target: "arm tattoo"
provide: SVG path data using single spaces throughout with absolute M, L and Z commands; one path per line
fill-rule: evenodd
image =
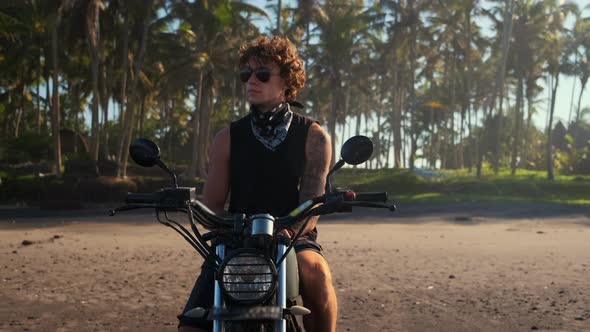
M 326 176 L 329 170 L 329 166 L 331 159 L 331 149 L 329 137 L 322 129 L 318 127 L 314 128 L 312 127 L 308 136 L 306 144 L 306 160 L 304 173 L 301 179 L 300 192 L 299 197 L 301 202 L 324 194 Z M 317 221 L 318 217 L 314 215 L 310 220 L 303 234 L 313 229 Z M 304 220 L 293 226 L 293 230 L 298 230 L 306 220 Z

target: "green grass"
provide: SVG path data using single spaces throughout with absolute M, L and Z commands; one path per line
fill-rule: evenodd
M 510 175 L 510 169 L 502 169 L 497 176 L 490 170 L 486 170 L 480 179 L 466 169 L 456 170 L 445 170 L 438 172 L 442 175 L 432 178 L 426 178 L 420 177 L 407 170 L 376 170 L 354 169 L 347 168 L 340 171 L 335 175 L 334 182 L 336 186 L 351 188 L 357 191 L 387 191 L 392 200 L 411 202 L 437 201 L 442 202 L 471 201 L 543 202 L 552 203 L 583 204 L 590 204 L 590 175 L 557 175 L 555 180 L 551 181 L 546 179 L 546 172 L 538 171 L 518 170 L 515 176 Z

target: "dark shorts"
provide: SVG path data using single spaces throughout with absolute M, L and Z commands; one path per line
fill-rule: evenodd
M 215 268 L 209 261 L 205 261 L 202 265 L 200 274 L 193 288 L 186 304 L 181 314 L 177 316 L 179 320 L 179 326 L 187 326 L 200 328 L 208 331 L 212 330 L 213 322 L 206 319 L 197 319 L 184 316 L 184 313 L 191 309 L 198 307 L 209 308 L 213 305 L 214 293 L 214 276 Z M 294 247 L 295 251 L 299 252 L 307 250 L 312 250 L 322 255 L 322 247 L 312 237 L 302 236 L 297 241 Z

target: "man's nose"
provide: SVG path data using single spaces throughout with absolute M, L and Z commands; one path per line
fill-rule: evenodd
M 252 74 L 249 78 L 247 82 L 249 83 L 254 82 L 257 84 L 260 83 L 260 82 L 256 76 L 255 72 L 254 74 L 253 72 Z

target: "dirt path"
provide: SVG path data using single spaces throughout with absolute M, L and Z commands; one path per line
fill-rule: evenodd
M 584 209 L 550 214 L 547 218 L 515 209 L 496 214 L 486 213 L 489 209 L 458 209 L 454 208 L 432 213 L 416 207 L 392 218 L 372 211 L 356 217 L 326 218 L 319 228 L 321 242 L 331 266 L 340 306 L 338 331 L 517 331 L 540 330 L 565 331 L 590 331 L 590 221 Z M 176 318 L 192 286 L 201 260 L 178 235 L 166 227 L 153 224 L 149 216 L 121 218 L 119 223 L 87 213 L 49 217 L 41 215 L 27 216 L 22 214 L 0 218 L 0 331 L 176 331 Z M 25 239 L 33 244 L 22 245 Z

